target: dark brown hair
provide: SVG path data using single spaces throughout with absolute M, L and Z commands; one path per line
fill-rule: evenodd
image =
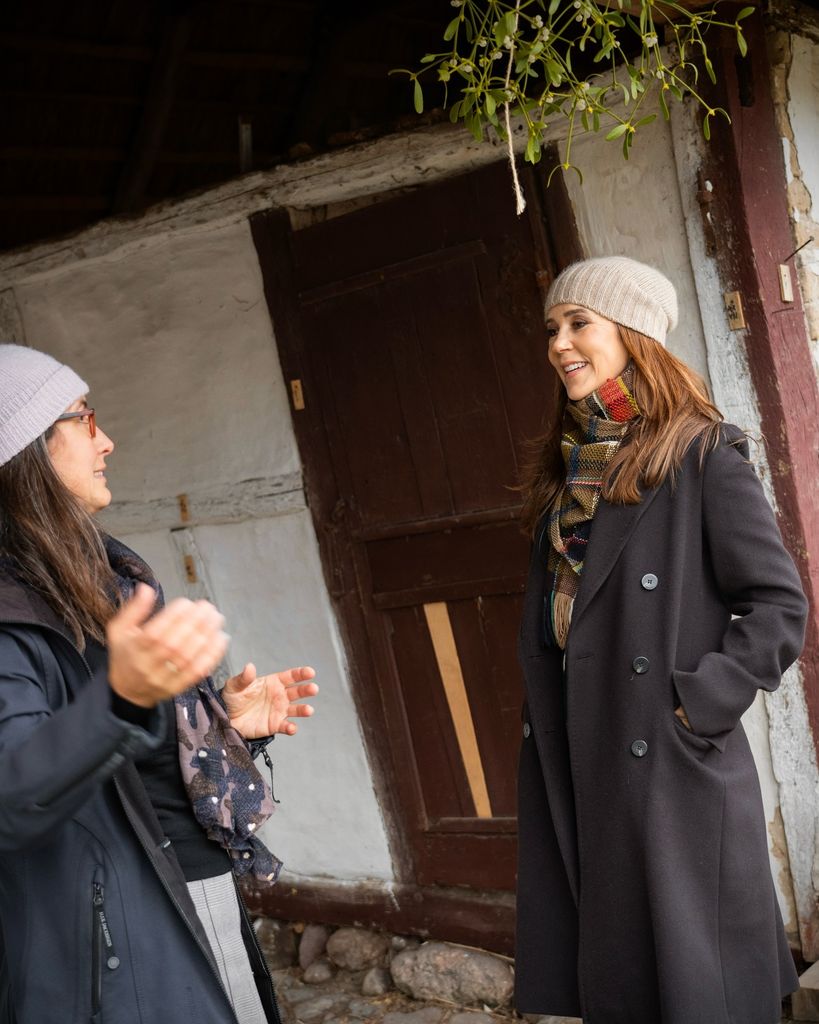
M 623 443 L 608 466 L 603 483 L 602 496 L 612 504 L 637 504 L 641 499 L 641 488 L 655 488 L 669 478 L 673 481 L 686 453 L 694 442 L 699 440 L 701 462 L 719 440 L 722 415 L 711 402 L 703 379 L 654 340 L 634 330 L 618 325 L 619 334 L 634 365 L 633 393 L 641 414 L 633 422 Z M 550 404 L 545 433 L 533 446 L 533 457 L 524 470 L 523 484 L 524 504 L 522 515 L 524 528 L 532 537 L 543 514 L 553 503 L 565 480 L 566 472 L 560 445 L 567 394 L 555 372 L 553 398 Z
M 47 447 L 51 430 L 38 438 L 0 468 L 0 553 L 12 559 L 16 576 L 39 593 L 64 622 L 80 650 L 84 649 L 86 636 L 105 643 L 105 625 L 115 610 L 115 578 L 107 558 L 101 530 L 61 481 L 52 464 Z

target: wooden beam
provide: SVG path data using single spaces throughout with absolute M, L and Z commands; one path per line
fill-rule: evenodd
M 160 41 L 156 53 L 140 122 L 133 139 L 130 155 L 122 170 L 112 208 L 112 212 L 130 212 L 142 205 L 161 144 L 173 100 L 181 58 L 187 45 L 190 29 L 190 13 L 184 12 L 166 16 Z
M 476 891 L 463 888 L 423 887 L 406 884 L 345 883 L 292 879 L 285 873 L 276 885 L 262 887 L 250 882 L 243 883 L 243 894 L 252 913 L 279 919 L 343 926 L 355 925 L 473 945 L 506 955 L 512 955 L 514 944 L 515 900 L 513 893 Z
M 107 210 L 111 204 L 109 198 L 105 196 L 49 195 L 0 195 L 0 211 L 19 213 L 27 212 L 66 211 L 80 211 L 99 212 Z
M 779 266 L 786 266 L 796 247 L 788 213 L 786 172 L 773 101 L 764 25 L 759 12 L 742 22 L 749 46 L 747 58 L 737 59 L 734 33 L 725 33 L 713 49 L 717 86 L 708 86 L 708 102 L 729 112 L 731 124 L 718 117 L 712 123 L 712 142 L 705 150 L 703 174 L 714 185 L 708 215 L 714 227 L 715 255 L 725 289 L 741 293 L 747 326 L 746 341 L 749 367 L 757 397 L 780 527 L 799 572 L 811 607 L 805 647 L 800 662 L 807 709 L 816 751 L 819 756 L 819 480 L 816 469 L 816 454 L 819 449 L 819 398 L 809 336 L 798 290 L 794 289 L 794 301 L 784 301 L 780 293 Z
M 150 47 L 101 43 L 80 39 L 40 35 L 33 33 L 9 32 L 0 32 L 0 51 L 15 50 L 39 54 L 71 55 L 110 60 L 134 61 L 146 63 L 150 62 L 155 54 Z
M 288 124 L 282 134 L 281 148 L 287 152 L 294 144 L 305 142 L 313 146 L 321 145 L 324 140 L 325 121 L 328 111 L 328 96 L 333 96 L 338 106 L 338 84 L 342 79 L 342 65 L 344 57 L 363 24 L 383 13 L 383 4 L 378 0 L 360 0 L 355 8 L 347 10 L 336 7 L 320 9 L 312 35 L 314 45 L 302 84 L 300 97 L 294 102 Z M 383 69 L 379 62 L 376 66 L 376 72 L 379 77 Z
M 27 145 L 29 146 L 0 146 L 0 160 L 5 162 L 33 160 L 41 161 L 46 160 L 65 162 L 71 162 L 76 161 L 98 163 L 118 162 L 124 159 L 127 153 L 126 149 L 118 147 L 88 147 Z

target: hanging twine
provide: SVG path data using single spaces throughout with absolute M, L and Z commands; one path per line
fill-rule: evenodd
M 526 204 L 517 170 L 512 136 L 510 110 L 510 102 L 507 97 L 504 107 L 504 115 L 510 166 L 516 203 L 516 212 L 519 216 L 525 211 Z M 515 50 L 514 41 L 510 47 L 505 86 L 506 92 L 508 96 L 514 59 Z M 520 0 L 516 0 L 515 13 L 515 23 L 513 36 L 517 33 L 520 10 Z

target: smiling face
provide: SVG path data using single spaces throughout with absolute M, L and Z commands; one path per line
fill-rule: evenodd
M 570 400 L 575 401 L 585 398 L 608 380 L 618 377 L 627 366 L 629 355 L 615 323 L 583 307 L 570 303 L 562 303 L 549 308 L 546 324 L 549 345 L 548 358 L 564 385 Z
M 52 464 L 61 481 L 78 500 L 84 509 L 92 515 L 107 507 L 112 499 L 104 472 L 106 456 L 113 451 L 114 444 L 108 436 L 97 427 L 95 438 L 90 437 L 89 421 L 76 418 L 55 423 L 47 445 Z M 70 412 L 80 411 L 88 406 L 86 399 L 82 398 L 71 404 L 65 411 Z

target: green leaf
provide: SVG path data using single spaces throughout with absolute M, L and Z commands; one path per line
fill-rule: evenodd
M 480 117 L 476 115 L 473 115 L 465 118 L 465 125 L 478 142 L 482 141 L 482 129 Z
M 748 17 L 753 14 L 756 8 L 753 6 L 748 6 L 740 10 L 740 11 L 736 16 L 736 21 L 738 22 Z
M 485 98 L 485 107 L 487 115 L 491 118 L 494 114 L 496 109 L 496 102 L 491 94 L 487 94 Z
M 636 128 L 651 123 L 656 120 L 657 114 L 653 113 L 646 116 L 637 121 L 634 126 Z
M 461 112 L 461 102 L 457 100 L 452 106 L 449 114 L 450 120 L 453 124 L 459 119 Z
M 682 101 L 683 97 L 683 93 L 681 89 L 675 84 L 669 82 L 669 90 L 672 94 L 678 101 Z
M 584 109 L 581 113 L 581 122 L 585 131 L 587 132 L 590 130 L 588 109 Z
M 704 60 L 705 67 L 712 84 L 716 84 L 717 79 L 713 67 L 712 63 L 708 57 L 705 57 Z
M 665 89 L 661 89 L 658 96 L 659 102 L 663 116 L 666 121 L 670 121 L 670 114 L 665 95 Z
M 562 76 L 561 69 L 555 60 L 548 60 L 545 62 L 546 66 L 546 71 L 553 86 L 558 86 L 562 80 Z
M 548 10 L 548 14 L 551 19 L 560 6 L 562 0 L 551 0 Z
M 423 94 L 421 85 L 417 78 L 414 80 L 414 103 L 415 111 L 419 114 L 423 112 L 424 107 Z
M 622 123 L 617 125 L 612 129 L 609 132 L 605 137 L 606 141 L 610 141 L 618 138 L 628 131 L 629 126 L 628 123 Z
M 448 24 L 444 32 L 443 38 L 446 41 L 452 40 L 457 31 L 461 19 L 459 14 Z
M 710 121 L 710 115 L 706 114 L 703 120 L 703 133 L 706 140 L 710 141 L 711 136 Z
M 516 16 L 514 11 L 509 11 L 504 17 L 505 31 L 505 35 L 514 36 L 516 21 Z
M 747 43 L 741 30 L 737 28 L 737 45 L 739 50 L 742 57 L 746 57 L 748 48 Z
M 600 117 L 599 112 L 596 108 L 593 114 L 593 131 L 598 132 L 600 128 Z
M 629 159 L 630 142 L 630 135 L 626 135 L 624 139 L 622 149 L 624 158 L 627 160 Z

